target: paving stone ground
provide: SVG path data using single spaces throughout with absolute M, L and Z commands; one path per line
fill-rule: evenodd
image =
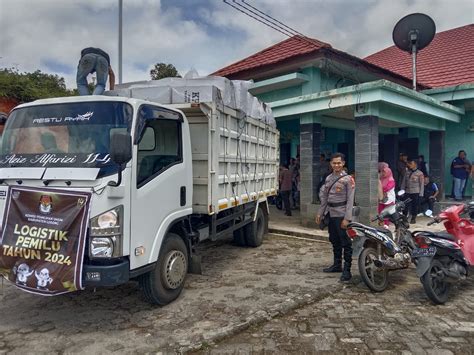
M 472 278 L 457 288 L 446 305 L 438 306 L 432 305 L 423 292 L 422 285 L 416 277 L 414 269 L 392 272 L 390 288 L 382 293 L 371 293 L 356 274 L 351 283 L 323 300 L 300 308 L 282 317 L 277 317 L 262 325 L 254 327 L 214 345 L 204 348 L 196 353 L 207 354 L 267 354 L 271 353 L 330 354 L 474 354 L 474 282 Z
M 144 302 L 134 281 L 116 288 L 92 290 L 50 298 L 31 295 L 5 283 L 0 300 L 0 353 L 25 354 L 44 354 L 179 353 L 201 348 L 198 353 L 226 354 L 307 353 L 397 353 L 468 354 L 474 351 L 474 283 L 472 279 L 461 286 L 446 306 L 433 306 L 426 297 L 413 269 L 392 273 L 390 289 L 380 294 L 373 294 L 361 283 L 356 270 L 353 283 L 342 285 L 338 280 L 339 275 L 321 273 L 321 269 L 331 261 L 330 244 L 321 242 L 274 236 L 269 236 L 260 248 L 240 248 L 227 241 L 205 244 L 202 249 L 204 275 L 189 275 L 183 295 L 167 307 L 154 307 Z
M 48 298 L 28 294 L 5 282 L 0 300 L 0 353 L 27 354 L 44 354 L 83 353 L 87 354 L 181 352 L 221 338 L 255 324 L 285 313 L 292 309 L 322 298 L 341 286 L 331 277 L 318 271 L 329 262 L 328 244 L 275 237 L 268 237 L 260 248 L 243 248 L 235 246 L 229 240 L 202 245 L 201 252 L 203 259 L 203 275 L 189 275 L 184 291 L 178 300 L 163 308 L 152 306 L 143 301 L 136 283 L 131 282 L 123 286 L 105 289 L 89 290 L 73 294 Z

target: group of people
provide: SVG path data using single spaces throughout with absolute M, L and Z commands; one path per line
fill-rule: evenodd
M 395 204 L 396 197 L 395 190 L 405 190 L 405 196 L 411 200 L 407 207 L 405 214 L 410 216 L 410 224 L 416 223 L 416 218 L 418 214 L 423 213 L 428 209 L 433 210 L 437 198 L 439 194 L 439 189 L 435 182 L 428 176 L 428 168 L 423 155 L 409 159 L 406 154 L 401 153 L 397 166 L 397 182 L 396 182 L 391 169 L 387 163 L 383 162 L 378 164 L 379 184 L 378 196 L 379 200 L 378 213 L 388 206 Z M 384 225 L 388 226 L 388 221 L 384 221 Z
M 295 158 L 291 158 L 289 164 L 283 164 L 280 166 L 279 177 L 280 193 L 282 197 L 284 210 L 285 210 L 285 215 L 292 216 L 291 210 L 298 208 L 300 199 L 299 197 L 300 193 L 300 162 L 299 155 Z
M 352 218 L 355 190 L 355 182 L 353 176 L 349 175 L 345 166 L 345 156 L 340 153 L 334 153 L 326 165 L 326 158 L 322 153 L 320 158 L 321 166 L 321 183 L 319 187 L 319 197 L 321 204 L 316 216 L 316 223 L 319 225 L 327 223 L 329 231 L 329 238 L 333 248 L 333 264 L 322 271 L 341 273 L 341 281 L 351 280 L 352 244 L 346 233 L 346 229 Z M 406 154 L 401 153 L 397 166 L 397 177 L 395 178 L 389 164 L 382 162 L 378 163 L 379 183 L 378 187 L 379 213 L 385 208 L 396 203 L 396 190 L 405 190 L 405 196 L 411 200 L 404 214 L 410 217 L 410 223 L 414 224 L 418 215 L 429 209 L 433 210 L 435 202 L 440 192 L 438 187 L 428 174 L 428 168 L 423 155 L 410 159 Z M 453 185 L 455 199 L 462 198 L 462 191 L 470 174 L 474 177 L 474 169 L 467 159 L 465 151 L 460 151 L 458 157 L 453 160 L 450 171 L 455 179 Z M 288 166 L 282 168 L 280 172 L 280 183 L 287 214 L 291 215 L 290 203 L 289 201 L 292 182 L 295 176 L 299 176 L 299 165 L 295 161 L 294 166 L 298 166 L 298 173 L 295 175 L 295 169 L 290 170 Z M 388 227 L 388 221 L 384 221 L 383 225 Z

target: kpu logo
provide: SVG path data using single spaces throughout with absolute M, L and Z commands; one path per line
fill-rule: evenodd
M 40 212 L 44 214 L 50 214 L 52 211 L 52 197 L 48 195 L 42 195 L 40 199 L 39 208 Z

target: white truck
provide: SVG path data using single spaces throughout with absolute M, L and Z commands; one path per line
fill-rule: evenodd
M 85 287 L 111 286 L 125 283 L 132 279 L 138 279 L 146 299 L 154 304 L 165 305 L 177 298 L 182 290 L 187 272 L 200 272 L 200 258 L 195 253 L 196 244 L 206 239 L 214 240 L 232 234 L 237 244 L 255 247 L 260 245 L 268 225 L 267 197 L 277 194 L 277 185 L 279 133 L 275 127 L 227 106 L 221 101 L 164 105 L 131 97 L 84 96 L 41 100 L 16 107 L 10 114 L 3 137 L 0 165 L 0 209 L 5 210 L 6 193 L 9 186 L 26 186 L 92 193 L 82 277 Z

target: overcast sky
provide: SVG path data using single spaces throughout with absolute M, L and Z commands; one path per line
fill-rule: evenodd
M 183 75 L 191 68 L 195 68 L 201 75 L 205 75 L 287 38 L 280 33 L 240 13 L 220 0 L 123 0 L 123 82 L 149 79 L 149 70 L 155 62 L 173 63 Z M 81 49 L 88 46 L 100 47 L 110 54 L 112 65 L 117 75 L 118 54 L 118 0 L 0 0 L 0 67 L 15 67 L 22 71 L 33 71 L 37 69 L 63 76 L 69 88 L 75 87 L 75 73 Z M 391 35 L 394 24 L 402 17 L 413 12 L 424 12 L 434 19 L 438 32 L 468 24 L 474 22 L 474 11 L 473 0 L 245 0 L 305 35 L 330 43 L 334 47 L 360 57 L 364 57 L 393 44 Z

